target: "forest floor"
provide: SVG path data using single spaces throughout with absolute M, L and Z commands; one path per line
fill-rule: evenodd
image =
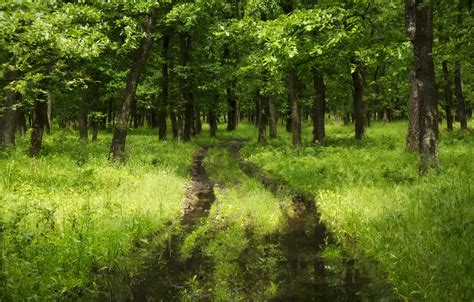
M 109 164 L 105 159 L 111 134 L 101 133 L 98 144 L 82 144 L 74 133 L 58 131 L 47 137 L 43 157 L 34 160 L 26 156 L 28 140 L 20 140 L 17 148 L 2 151 L 0 165 L 3 176 L 0 184 L 2 253 L 1 300 L 49 299 L 158 301 L 163 300 L 201 301 L 226 301 L 297 300 L 301 301 L 396 300 L 403 298 L 432 301 L 469 300 L 473 298 L 474 205 L 471 178 L 474 173 L 473 153 L 474 137 L 473 133 L 441 133 L 441 172 L 423 177 L 417 175 L 417 155 L 404 152 L 405 123 L 377 124 L 368 129 L 368 136 L 361 142 L 354 142 L 351 127 L 329 125 L 327 147 L 312 146 L 307 140 L 303 148 L 296 150 L 291 147 L 289 134 L 280 129 L 279 138 L 263 146 L 256 143 L 256 128 L 242 123 L 236 133 L 220 132 L 217 139 L 210 139 L 205 132 L 191 143 L 159 142 L 150 130 L 133 130 L 127 142 L 128 161 L 126 165 Z M 305 129 L 304 137 L 311 137 L 309 124 Z

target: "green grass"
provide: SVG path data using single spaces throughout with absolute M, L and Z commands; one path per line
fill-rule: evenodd
M 107 161 L 108 149 L 112 135 L 100 132 L 99 142 L 86 144 L 80 141 L 75 133 L 59 130 L 46 138 L 43 156 L 35 159 L 27 157 L 28 139 L 19 139 L 17 148 L 3 151 L 0 161 L 1 180 L 0 185 L 0 227 L 2 239 L 2 260 L 0 301 L 37 299 L 42 300 L 75 299 L 95 291 L 102 275 L 107 272 L 119 272 L 126 274 L 135 268 L 127 267 L 123 259 L 134 251 L 134 246 L 139 243 L 143 245 L 151 234 L 164 227 L 166 222 L 176 220 L 180 215 L 189 165 L 195 145 L 172 142 L 159 143 L 155 135 L 145 130 L 132 132 L 127 141 L 128 163 L 124 165 L 112 164 Z
M 420 177 L 417 170 L 418 158 L 416 154 L 409 154 L 404 151 L 406 123 L 398 122 L 389 124 L 378 123 L 367 130 L 367 138 L 360 142 L 353 141 L 353 128 L 329 124 L 327 147 L 310 146 L 308 140 L 305 147 L 295 151 L 291 146 L 289 135 L 280 129 L 281 138 L 261 147 L 255 142 L 256 132 L 253 136 L 253 142 L 243 149 L 243 153 L 251 160 L 266 170 L 287 180 L 294 186 L 317 194 L 317 201 L 324 221 L 344 244 L 347 237 L 356 238 L 358 249 L 376 260 L 389 275 L 389 279 L 397 294 L 410 299 L 432 301 L 465 301 L 474 299 L 474 260 L 474 192 L 471 178 L 474 174 L 473 152 L 474 138 L 473 133 L 441 133 L 441 173 Z M 304 128 L 304 137 L 311 138 L 309 126 Z

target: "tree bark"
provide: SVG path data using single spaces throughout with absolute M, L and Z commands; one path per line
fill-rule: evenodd
M 355 130 L 355 139 L 360 140 L 364 137 L 365 125 L 365 104 L 363 99 L 364 93 L 363 81 L 362 72 L 362 67 L 359 63 L 355 63 L 356 65 L 355 69 L 352 73 L 353 91 L 354 114 Z
M 17 108 L 15 117 L 16 121 L 16 128 L 22 137 L 23 136 L 24 136 L 26 132 L 26 127 L 27 129 L 25 114 L 22 108 Z
M 314 101 L 313 108 L 313 114 L 312 118 L 313 122 L 313 142 L 321 145 L 325 145 L 325 125 L 326 89 L 323 76 L 317 69 L 313 69 L 313 79 L 314 87 L 316 94 Z
M 167 110 L 169 91 L 169 67 L 168 63 L 169 57 L 168 53 L 169 53 L 170 36 L 166 33 L 163 37 L 163 43 L 162 56 L 164 61 L 162 65 L 161 95 L 161 101 L 159 109 L 158 117 L 159 137 L 160 140 L 166 140 L 166 135 L 167 127 L 166 122 Z
M 154 30 L 157 16 L 157 12 L 156 8 L 152 8 L 146 18 L 145 23 L 145 35 L 142 39 L 139 47 L 133 57 L 133 63 L 127 79 L 126 88 L 124 93 L 122 109 L 119 115 L 118 115 L 110 151 L 109 160 L 119 160 L 123 161 L 125 158 L 125 146 L 128 129 L 128 121 L 130 116 L 130 112 L 134 101 L 136 91 L 142 71 L 152 44 L 152 34 Z
M 268 99 L 266 96 L 260 95 L 258 102 L 260 103 L 258 115 L 259 114 L 258 135 L 258 143 L 263 144 L 267 142 L 266 132 L 267 122 L 267 117 Z
M 294 147 L 301 147 L 302 144 L 301 139 L 301 122 L 300 111 L 297 96 L 297 76 L 295 71 L 291 70 L 287 76 L 288 92 L 288 96 L 290 104 L 291 112 L 291 124 L 292 142 Z
M 269 131 L 269 135 L 270 139 L 276 139 L 277 137 L 277 112 L 275 104 L 275 102 L 271 99 L 270 98 L 268 103 L 269 109 L 268 115 Z
M 409 86 L 409 90 L 408 111 L 409 117 L 408 124 L 408 130 L 406 142 L 406 150 L 409 152 L 419 152 L 419 135 L 420 131 L 419 126 L 419 118 L 418 93 L 416 72 L 414 68 L 410 73 Z M 384 122 L 386 118 L 385 111 L 384 112 Z
M 457 106 L 457 111 L 458 119 L 460 123 L 461 130 L 463 131 L 467 131 L 468 129 L 467 119 L 466 108 L 463 90 L 463 85 L 461 65 L 459 61 L 455 63 L 455 90 Z
M 32 124 L 33 124 L 31 138 L 30 155 L 34 157 L 39 156 L 41 152 L 42 146 L 42 141 L 45 128 L 48 123 L 48 108 L 47 93 L 41 92 L 34 104 L 34 112 Z M 42 89 L 45 89 L 45 83 L 41 83 Z
M 452 98 L 451 83 L 449 74 L 448 63 L 445 61 L 443 61 L 442 64 L 444 79 L 444 86 L 445 102 L 445 106 L 447 125 L 447 131 L 449 132 L 453 131 L 453 126 L 452 105 Z
M 80 139 L 87 141 L 88 139 L 88 132 L 87 113 L 88 115 L 87 109 L 85 104 L 80 104 L 80 106 L 78 110 L 78 120 Z
M 208 120 L 210 132 L 210 136 L 212 137 L 216 137 L 217 131 L 217 122 L 216 109 L 216 105 L 218 102 L 218 95 L 214 96 L 213 104 L 210 106 L 208 114 Z
M 2 130 L 0 134 L 0 145 L 8 146 L 15 144 L 16 116 L 16 111 L 15 106 L 18 102 L 20 97 L 19 93 L 15 92 L 8 88 L 5 91 L 5 99 L 3 115 L 0 119 L 0 127 Z M 5 78 L 9 86 L 13 81 L 17 80 L 20 75 L 19 71 L 13 70 L 15 71 L 7 71 Z
M 413 41 L 415 61 L 418 94 L 419 118 L 420 133 L 419 137 L 420 151 L 420 173 L 423 174 L 432 169 L 439 169 L 438 125 L 437 104 L 435 86 L 434 66 L 432 54 L 433 36 L 433 12 L 431 3 L 427 5 L 421 0 L 415 0 L 415 14 L 416 26 L 415 37 Z
M 190 141 L 192 132 L 193 122 L 194 117 L 192 97 L 188 81 L 184 75 L 180 75 L 179 86 L 181 97 L 184 102 L 184 122 L 183 141 Z M 188 33 L 179 33 L 180 43 L 180 66 L 185 70 L 189 63 L 189 57 L 191 42 L 191 38 Z
M 195 131 L 195 135 L 200 135 L 198 134 L 202 133 L 202 125 L 201 116 L 201 112 L 198 106 L 195 106 L 194 111 L 194 122 L 195 126 L 194 127 Z
M 179 129 L 176 115 L 174 111 L 172 111 L 171 113 L 170 111 L 170 116 L 172 127 L 173 138 L 176 140 L 179 140 Z

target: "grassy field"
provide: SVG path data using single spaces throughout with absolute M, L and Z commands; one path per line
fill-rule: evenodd
M 198 265 L 206 277 L 202 279 L 190 275 L 181 296 L 183 300 L 194 301 L 198 298 L 216 300 L 261 300 L 275 298 L 279 289 L 279 264 L 284 256 L 274 236 L 283 236 L 290 196 L 274 196 L 256 180 L 242 173 L 228 152 L 205 133 L 189 144 L 178 142 L 159 142 L 153 130 L 133 130 L 127 141 L 128 160 L 126 165 L 108 163 L 107 156 L 111 135 L 101 131 L 98 143 L 82 143 L 75 132 L 57 130 L 46 137 L 43 157 L 33 159 L 26 156 L 29 140 L 19 139 L 17 148 L 3 150 L 0 157 L 0 231 L 2 251 L 0 300 L 43 300 L 76 299 L 103 289 L 104 275 L 115 273 L 130 275 L 139 273 L 138 261 L 125 261 L 138 250 L 146 250 L 151 241 L 166 234 L 165 230 L 178 221 L 188 181 L 192 154 L 198 145 L 210 145 L 204 165 L 211 179 L 216 182 L 215 192 L 217 199 L 205 221 L 184 237 L 179 255 L 184 259 L 200 253 L 202 262 Z M 372 258 L 388 275 L 389 281 L 397 295 L 413 300 L 438 301 L 468 301 L 474 298 L 474 196 L 471 178 L 474 174 L 473 151 L 474 137 L 473 133 L 441 133 L 441 173 L 418 177 L 417 155 L 404 152 L 406 123 L 399 122 L 387 124 L 377 123 L 367 130 L 367 138 L 360 142 L 353 141 L 353 128 L 329 124 L 327 147 L 311 146 L 307 139 L 303 148 L 295 150 L 291 147 L 289 135 L 280 127 L 279 138 L 262 146 L 256 143 L 256 127 L 242 123 L 236 133 L 219 132 L 219 139 L 248 138 L 249 142 L 242 150 L 242 155 L 269 173 L 286 180 L 293 186 L 315 194 L 323 220 L 346 250 Z M 324 253 L 326 266 L 341 261 L 338 249 L 329 247 Z M 304 129 L 304 137 L 310 139 L 311 130 L 308 124 Z
M 43 156 L 34 160 L 26 155 L 29 141 L 20 139 L 16 149 L 4 150 L 0 158 L 0 222 L 2 253 L 0 300 L 6 301 L 74 299 L 96 291 L 102 275 L 112 272 L 128 273 L 135 268 L 126 267 L 125 257 L 131 253 L 137 244 L 146 245 L 148 238 L 157 230 L 165 227 L 166 222 L 176 220 L 181 214 L 186 182 L 188 178 L 188 168 L 195 145 L 172 142 L 159 143 L 151 131 L 134 131 L 130 136 L 127 143 L 129 157 L 127 165 L 110 164 L 106 159 L 112 135 L 100 133 L 99 142 L 86 144 L 78 140 L 77 134 L 58 130 L 46 138 Z
M 375 259 L 389 275 L 389 279 L 397 294 L 411 300 L 444 301 L 471 301 L 474 297 L 474 195 L 472 178 L 474 174 L 474 135 L 470 133 L 441 133 L 441 172 L 422 177 L 418 176 L 417 155 L 404 152 L 406 123 L 376 124 L 367 130 L 367 138 L 360 142 L 354 142 L 352 128 L 334 125 L 328 127 L 327 147 L 311 147 L 307 141 L 306 147 L 296 151 L 289 146 L 289 135 L 280 129 L 281 138 L 261 147 L 255 143 L 250 144 L 243 150 L 246 157 L 266 170 L 287 180 L 295 186 L 315 193 L 323 220 L 339 238 L 341 242 L 348 244 L 355 239 L 358 250 Z M 305 127 L 305 137 L 310 139 L 310 127 Z

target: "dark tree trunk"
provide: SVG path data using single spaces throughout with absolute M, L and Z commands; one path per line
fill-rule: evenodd
M 447 131 L 449 132 L 453 131 L 453 126 L 452 105 L 452 97 L 451 84 L 448 67 L 448 63 L 445 61 L 443 61 L 442 64 L 444 78 L 444 82 L 445 106 L 447 125 Z
M 268 117 L 269 129 L 269 135 L 270 139 L 276 139 L 277 137 L 277 113 L 275 103 L 272 99 L 269 99 L 268 105 L 269 107 Z
M 180 113 L 178 113 L 177 118 L 178 136 L 179 141 L 180 140 L 183 139 L 184 127 L 183 119 L 183 115 L 180 111 Z
M 157 14 L 156 8 L 152 8 L 145 21 L 145 35 L 142 39 L 139 47 L 134 54 L 132 66 L 127 79 L 126 88 L 124 93 L 122 109 L 119 115 L 118 115 L 110 151 L 109 159 L 114 160 L 125 160 L 125 146 L 128 129 L 128 122 L 136 91 L 142 71 L 152 44 L 152 34 L 154 30 Z
M 406 143 L 406 150 L 409 152 L 419 152 L 419 132 L 420 134 L 419 126 L 419 122 L 418 93 L 416 73 L 415 68 L 411 72 L 409 82 L 409 96 L 408 105 L 409 123 L 407 136 Z M 384 113 L 384 120 L 386 119 Z
M 48 107 L 47 94 L 43 92 L 39 96 L 35 101 L 34 106 L 34 114 L 32 124 L 31 144 L 30 151 L 30 155 L 35 157 L 40 155 L 42 147 L 42 141 L 45 128 L 48 123 Z M 42 82 L 43 90 L 46 85 Z
M 210 136 L 212 137 L 216 137 L 217 131 L 217 121 L 216 110 L 216 106 L 218 102 L 218 97 L 217 94 L 214 98 L 213 103 L 210 107 L 209 109 L 208 116 L 208 120 L 210 131 Z
M 195 130 L 195 134 L 198 135 L 201 133 L 202 133 L 202 129 L 201 112 L 200 110 L 196 105 L 194 109 L 194 114 Z
M 260 112 L 261 104 L 260 97 L 258 94 L 256 99 L 255 106 L 255 123 L 257 127 L 259 124 Z
M 468 129 L 467 119 L 466 108 L 463 90 L 463 85 L 461 65 L 460 62 L 456 62 L 455 67 L 455 90 L 457 106 L 457 113 L 461 128 L 462 131 L 467 131 Z
M 439 169 L 438 127 L 437 104 L 435 86 L 434 66 L 432 54 L 433 34 L 433 15 L 432 4 L 425 5 L 422 0 L 415 0 L 415 36 L 413 40 L 417 82 L 419 114 L 419 121 L 420 133 L 419 137 L 420 151 L 420 173 L 424 174 L 431 169 Z
M 286 114 L 286 121 L 285 128 L 287 132 L 291 133 L 292 125 L 292 112 L 290 99 L 288 97 L 288 108 Z
M 169 58 L 168 53 L 169 51 L 170 37 L 167 33 L 163 37 L 163 43 L 162 56 L 164 61 L 162 65 L 161 95 L 161 102 L 159 108 L 158 118 L 159 136 L 159 140 L 166 140 L 166 133 L 167 129 L 166 122 L 167 110 L 169 90 L 169 67 L 168 62 Z
M 355 131 L 355 136 L 356 140 L 360 140 L 364 137 L 365 125 L 365 104 L 363 99 L 364 93 L 363 81 L 362 70 L 362 66 L 358 63 L 356 63 L 356 69 L 352 72 L 353 92 L 354 113 Z
M 316 94 L 313 106 L 313 113 L 312 117 L 313 121 L 313 142 L 321 145 L 325 145 L 325 125 L 326 89 L 323 76 L 318 70 L 314 69 L 313 72 L 313 77 L 314 87 Z
M 27 126 L 26 121 L 25 114 L 23 110 L 19 108 L 17 108 L 16 113 L 16 128 L 19 132 L 21 136 L 23 136 L 25 135 Z
M 259 116 L 258 135 L 258 143 L 263 144 L 267 142 L 266 133 L 267 122 L 268 102 L 268 97 L 261 95 L 258 100 L 260 104 L 259 107 L 259 113 L 258 111 Z
M 179 86 L 181 97 L 184 102 L 184 124 L 183 141 L 190 141 L 191 137 L 194 117 L 192 97 L 188 81 L 184 75 L 181 75 L 179 81 Z M 179 33 L 180 43 L 180 64 L 184 69 L 188 66 L 189 62 L 190 49 L 191 43 L 191 38 L 188 33 Z
M 16 117 L 15 106 L 18 103 L 20 95 L 17 93 L 9 89 L 5 89 L 5 99 L 3 115 L 0 119 L 0 127 L 2 130 L 0 134 L 0 145 L 6 146 L 15 144 Z M 20 75 L 20 71 L 8 71 L 6 74 L 6 80 L 10 85 L 13 81 L 17 80 Z
M 85 104 L 80 104 L 80 106 L 78 112 L 78 121 L 80 138 L 85 141 L 89 140 L 88 139 L 88 129 L 87 116 L 88 114 L 87 109 Z
M 176 140 L 179 140 L 179 130 L 177 118 L 173 110 L 171 113 L 170 111 L 170 116 L 172 127 L 173 138 Z
M 287 74 L 288 93 L 288 97 L 290 102 L 291 114 L 291 124 L 292 142 L 294 147 L 301 147 L 302 144 L 301 139 L 301 122 L 300 111 L 297 96 L 297 78 L 296 73 L 293 69 Z
M 228 117 L 227 119 L 228 123 L 227 128 L 228 131 L 232 131 L 236 130 L 238 119 L 238 114 L 237 101 L 234 94 L 233 89 L 234 91 L 234 84 L 232 83 L 230 88 L 227 89 L 227 100 L 229 109 L 228 112 Z

